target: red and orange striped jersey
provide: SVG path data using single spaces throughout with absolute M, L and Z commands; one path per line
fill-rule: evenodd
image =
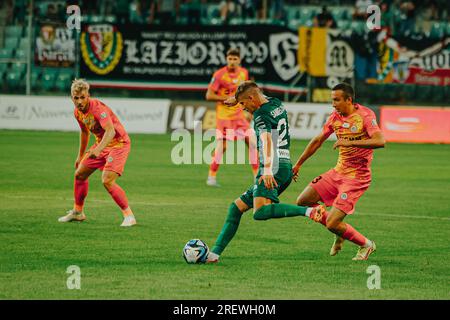
M 86 112 L 82 112 L 76 108 L 74 110 L 74 115 L 81 129 L 86 128 L 96 136 L 96 145 L 101 141 L 105 132 L 104 127 L 107 123 L 111 123 L 115 130 L 115 135 L 113 139 L 107 147 L 120 147 L 125 143 L 129 143 L 130 141 L 129 137 L 123 126 L 117 117 L 109 107 L 97 99 L 90 98 L 89 102 L 89 106 Z
M 352 140 L 367 140 L 376 132 L 380 131 L 374 112 L 368 108 L 359 104 L 355 104 L 356 111 L 352 114 L 346 117 L 341 115 L 335 111 L 331 114 L 323 128 L 322 132 L 327 138 L 334 132 L 339 139 Z M 351 178 L 355 178 L 365 180 L 371 178 L 371 171 L 370 167 L 373 157 L 373 149 L 353 147 L 339 147 L 339 155 L 337 164 L 334 169 L 339 173 Z
M 212 78 L 208 88 L 212 90 L 216 93 L 220 95 L 225 95 L 229 97 L 233 96 L 236 92 L 237 88 L 240 84 L 248 79 L 248 72 L 245 68 L 241 67 L 237 67 L 234 71 L 230 72 L 226 66 L 215 72 Z M 233 120 L 246 118 L 245 117 L 243 110 L 238 104 L 234 106 L 227 106 L 219 101 L 216 108 L 216 115 L 217 119 L 226 120 Z

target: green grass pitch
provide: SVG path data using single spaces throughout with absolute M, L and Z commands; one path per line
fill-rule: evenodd
M 345 220 L 376 242 L 378 249 L 369 261 L 357 262 L 350 260 L 356 252 L 356 245 L 346 242 L 342 252 L 334 258 L 327 255 L 334 237 L 324 228 L 302 217 L 263 221 L 253 221 L 251 212 L 245 213 L 237 234 L 216 265 L 187 265 L 180 254 L 187 240 L 198 237 L 212 246 L 223 224 L 229 204 L 252 184 L 250 165 L 223 165 L 217 175 L 223 188 L 206 188 L 207 165 L 173 165 L 170 158 L 171 149 L 177 142 L 170 142 L 170 135 L 132 135 L 132 150 L 123 176 L 118 182 L 126 191 L 139 225 L 129 229 L 120 228 L 121 213 L 101 184 L 99 172 L 90 178 L 90 189 L 85 208 L 88 219 L 85 223 L 61 224 L 56 219 L 72 207 L 73 167 L 78 146 L 78 133 L 4 131 L 0 132 L 0 182 L 0 299 L 414 299 L 450 299 L 450 145 L 434 145 L 388 144 L 385 149 L 375 150 L 372 185 L 359 202 L 356 213 Z M 282 202 L 293 203 L 298 194 L 312 178 L 334 166 L 338 154 L 328 142 L 303 166 L 299 182 L 293 183 L 281 197 Z M 81 268 L 81 290 L 67 290 L 67 267 L 75 264 Z M 367 267 L 377 265 L 381 271 L 381 290 L 369 290 Z M 295 160 L 308 142 L 293 140 L 291 151 Z

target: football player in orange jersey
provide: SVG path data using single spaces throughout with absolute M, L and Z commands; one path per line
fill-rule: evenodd
M 216 112 L 216 147 L 214 153 L 214 157 L 210 165 L 207 183 L 210 186 L 220 186 L 217 182 L 216 175 L 224 153 L 226 151 L 227 141 L 233 141 L 237 139 L 244 139 L 249 149 L 249 156 L 252 167 L 254 178 L 257 174 L 258 168 L 258 162 L 256 148 L 256 142 L 254 134 L 250 134 L 250 127 L 251 115 L 247 114 L 239 104 L 230 105 L 225 103 L 230 97 L 232 100 L 239 84 L 248 80 L 248 71 L 244 68 L 240 66 L 241 62 L 240 53 L 238 49 L 232 48 L 227 51 L 226 57 L 227 61 L 227 65 L 215 72 L 209 85 L 206 95 L 206 99 L 212 101 L 217 101 Z
M 130 150 L 131 142 L 127 133 L 117 117 L 110 108 L 98 100 L 90 97 L 89 90 L 89 85 L 84 79 L 75 79 L 72 84 L 71 91 L 72 100 L 75 106 L 74 115 L 80 127 L 80 143 L 78 156 L 75 162 L 74 201 L 74 207 L 64 216 L 58 219 L 59 222 L 84 221 L 86 217 L 83 211 L 84 202 L 88 192 L 88 177 L 98 169 L 102 170 L 102 182 L 105 188 L 122 211 L 124 219 L 121 227 L 129 227 L 136 224 L 136 220 L 131 209 L 128 204 L 128 200 L 124 191 L 116 182 L 117 178 L 122 175 L 127 158 Z M 96 141 L 86 153 L 86 150 L 91 132 L 95 135 Z
M 353 260 L 367 260 L 370 254 L 376 250 L 375 242 L 368 239 L 356 230 L 349 224 L 343 222 L 344 218 L 354 212 L 357 201 L 368 188 L 371 182 L 371 164 L 373 157 L 373 149 L 385 147 L 385 140 L 383 134 L 378 126 L 374 112 L 366 107 L 354 102 L 354 89 L 346 83 L 341 83 L 332 88 L 331 97 L 335 110 L 329 117 L 320 134 L 311 140 L 299 158 L 293 169 L 294 181 L 298 178 L 298 173 L 304 162 L 316 152 L 331 134 L 335 133 L 338 139 L 333 148 L 339 148 L 339 156 L 337 164 L 334 168 L 316 177 L 303 191 L 298 197 L 297 202 L 298 206 L 316 206 L 320 200 L 327 206 L 331 206 L 330 211 L 326 211 L 324 207 L 320 210 L 315 210 L 310 218 L 322 224 L 330 231 L 336 235 L 335 241 L 329 255 L 335 255 L 341 250 L 344 240 L 348 240 L 359 246 L 359 250 Z

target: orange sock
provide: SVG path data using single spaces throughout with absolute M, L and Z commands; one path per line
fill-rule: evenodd
M 364 246 L 367 242 L 367 241 L 366 237 L 365 237 L 357 231 L 349 224 L 347 222 L 345 231 L 342 235 L 342 239 L 343 238 L 352 242 L 358 245 L 359 246 Z
M 85 199 L 88 193 L 88 191 L 89 185 L 88 180 L 83 180 L 75 179 L 74 182 L 74 210 L 78 212 L 82 212 L 84 204 Z
M 258 173 L 258 168 L 259 170 L 258 166 L 254 167 L 256 166 L 252 166 L 252 170 L 254 177 L 256 177 Z
M 124 191 L 118 184 L 115 184 L 112 186 L 107 190 L 110 194 L 118 206 L 120 207 L 124 217 L 126 217 L 130 215 L 133 215 L 133 213 L 129 207 L 128 202 L 128 200 Z
M 211 170 L 210 168 L 208 175 L 210 177 L 216 177 L 217 171 Z

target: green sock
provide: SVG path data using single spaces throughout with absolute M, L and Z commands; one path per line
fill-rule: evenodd
M 253 218 L 256 220 L 265 220 L 273 218 L 280 218 L 298 216 L 305 216 L 306 211 L 309 207 L 300 206 L 285 204 L 277 203 L 279 204 L 274 204 L 266 205 L 258 209 L 254 214 Z
M 224 225 L 220 233 L 212 250 L 215 253 L 219 255 L 222 253 L 228 244 L 232 239 L 236 233 L 239 226 L 242 215 L 242 213 L 239 209 L 234 202 L 230 206 L 228 210 L 228 214 Z

